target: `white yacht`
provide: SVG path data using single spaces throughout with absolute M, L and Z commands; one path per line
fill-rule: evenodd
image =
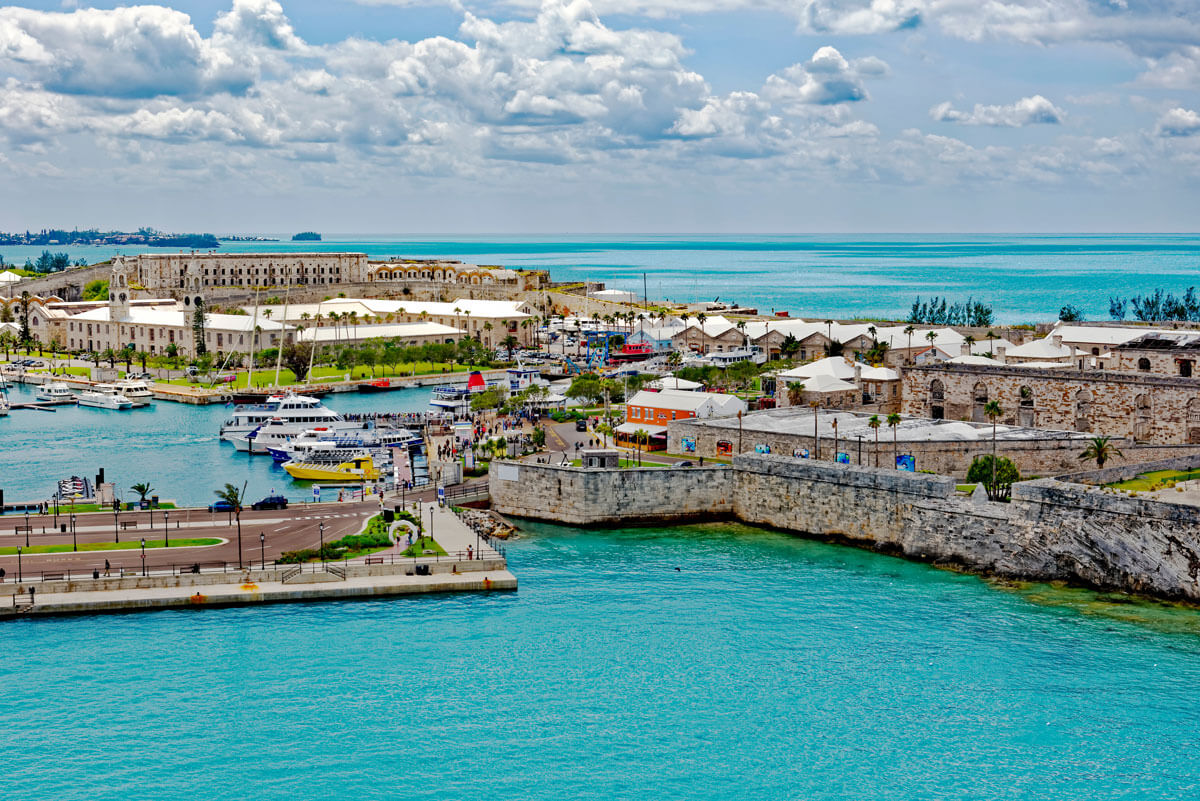
M 78 405 L 117 410 L 129 409 L 133 407 L 133 403 L 121 394 L 115 386 L 110 384 L 96 384 L 80 393 L 78 397 Z
M 269 443 L 267 449 L 277 463 L 291 460 L 306 461 L 305 453 L 310 447 L 331 448 L 385 449 L 421 439 L 406 429 L 378 429 L 355 432 L 340 432 L 322 428 L 305 430 L 283 443 Z
M 295 426 L 297 432 L 316 426 L 325 426 L 339 431 L 362 430 L 367 424 L 347 421 L 340 414 L 325 406 L 318 399 L 300 395 L 288 394 L 271 396 L 266 403 L 239 405 L 234 408 L 232 416 L 223 423 L 220 429 L 220 439 L 231 441 L 243 439 L 264 425 L 277 419 L 279 425 Z M 265 449 L 255 448 L 257 452 L 266 453 Z
M 10 410 L 10 403 L 6 392 L 0 389 L 0 417 L 7 416 Z
M 145 381 L 133 379 L 126 379 L 119 382 L 115 385 L 118 391 L 136 407 L 146 406 L 154 400 L 154 395 Z
M 57 404 L 71 404 L 76 403 L 77 397 L 72 393 L 67 385 L 61 382 L 51 382 L 45 384 L 39 385 L 35 392 L 35 396 L 38 402 L 42 403 Z

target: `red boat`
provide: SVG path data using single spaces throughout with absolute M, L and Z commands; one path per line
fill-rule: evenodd
M 655 354 L 651 345 L 647 343 L 626 343 L 622 348 L 620 352 L 615 354 L 610 354 L 609 361 L 610 364 L 619 364 L 632 362 L 643 361 L 652 358 Z
M 358 384 L 356 389 L 360 392 L 365 393 L 383 392 L 402 388 L 401 384 L 393 386 L 388 379 L 376 379 L 371 381 Z

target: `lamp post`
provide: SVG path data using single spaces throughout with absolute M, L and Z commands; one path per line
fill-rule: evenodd
M 76 521 L 76 516 L 73 512 L 70 519 L 73 542 L 73 551 L 77 551 Z
M 433 541 L 433 529 L 434 511 L 434 507 L 431 505 L 429 509 L 430 524 L 429 525 L 428 537 Z
M 25 517 L 26 547 L 29 547 L 30 543 L 29 539 L 30 533 L 30 529 L 29 514 L 26 510 Z
M 169 547 L 169 512 L 164 510 L 164 547 Z
M 114 542 L 119 544 L 119 506 L 115 506 L 113 511 L 114 513 Z
M 323 568 L 325 564 L 324 543 L 324 533 L 325 525 L 322 521 L 319 526 L 320 536 L 320 549 L 319 553 Z
M 22 547 L 18 545 L 17 547 L 18 563 L 18 580 L 19 582 L 23 580 L 22 563 Z
M 262 564 L 262 569 L 266 570 L 265 569 L 265 533 L 260 532 L 260 560 Z
M 145 548 L 146 542 L 144 536 L 140 541 L 141 549 L 142 573 L 145 578 L 146 575 L 146 563 Z

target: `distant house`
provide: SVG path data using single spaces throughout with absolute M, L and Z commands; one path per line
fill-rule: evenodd
M 658 391 L 642 390 L 629 399 L 626 405 L 625 422 L 616 429 L 616 442 L 632 447 L 637 446 L 635 435 L 640 429 L 649 435 L 650 441 L 642 446 L 650 449 L 665 448 L 667 423 L 672 420 L 699 418 L 703 419 L 733 416 L 748 409 L 746 402 L 737 396 L 719 393 L 709 393 L 671 389 Z

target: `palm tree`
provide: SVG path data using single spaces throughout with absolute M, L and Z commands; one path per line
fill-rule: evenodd
M 1095 460 L 1099 469 L 1103 469 L 1105 463 L 1112 457 L 1123 457 L 1123 454 L 1107 436 L 1098 436 L 1091 439 L 1085 450 L 1079 456 L 1080 461 Z
M 898 427 L 901 422 L 901 416 L 897 413 L 891 413 L 886 419 L 887 425 L 892 428 L 893 432 L 894 448 L 894 464 L 898 470 Z
M 971 335 L 964 336 L 964 342 L 967 346 L 968 354 L 969 356 L 972 352 L 972 348 L 976 341 L 975 337 Z
M 735 325 L 743 336 L 743 348 L 748 347 L 748 339 L 745 330 L 748 323 L 744 320 L 738 320 Z
M 131 490 L 139 495 L 139 501 L 144 502 L 147 496 L 154 492 L 154 490 L 149 483 L 142 482 L 135 484 L 130 487 Z
M 989 343 L 989 349 L 988 356 L 992 358 L 992 342 L 997 336 L 994 331 L 989 329 L 986 335 Z
M 1004 413 L 998 401 L 994 399 L 986 403 L 984 409 L 984 413 L 991 421 L 993 426 L 992 449 L 992 478 L 991 482 L 993 489 L 996 484 L 996 470 L 997 438 L 996 434 L 997 428 L 997 419 Z
M 638 465 L 641 466 L 642 462 L 641 456 L 644 444 L 648 439 L 648 432 L 641 428 L 639 428 L 634 433 L 635 442 L 637 443 Z
M 243 566 L 242 557 L 242 534 L 240 524 L 240 515 L 245 492 L 245 483 L 241 490 L 231 483 L 226 483 L 223 489 L 214 491 L 218 499 L 227 502 L 231 507 L 237 519 L 238 541 L 238 561 L 239 569 Z
M 909 358 L 911 358 L 911 351 L 912 347 L 911 342 L 911 338 L 916 329 L 913 325 L 909 324 L 904 330 L 904 332 L 907 336 L 907 349 L 909 352 Z
M 809 401 L 809 405 L 812 410 L 814 421 L 814 444 L 813 459 L 820 459 L 820 448 L 818 423 L 819 415 L 819 401 L 815 399 Z
M 868 426 L 875 432 L 875 467 L 878 468 L 879 454 L 879 429 L 882 425 L 882 421 L 878 415 L 873 415 L 867 420 Z
M 803 382 L 793 381 L 786 384 L 788 402 L 789 406 L 799 406 L 802 398 L 802 394 L 805 386 Z

